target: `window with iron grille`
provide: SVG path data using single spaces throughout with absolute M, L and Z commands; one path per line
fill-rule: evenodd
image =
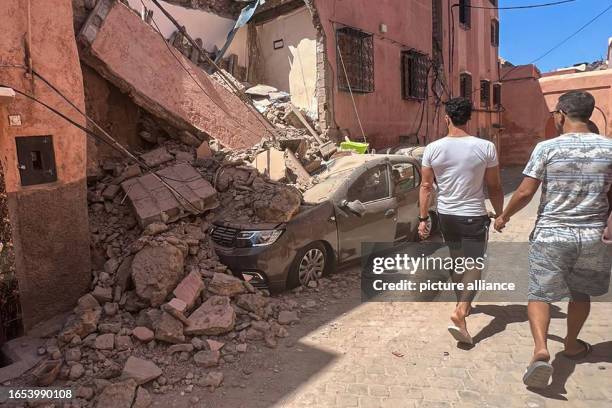
M 502 87 L 500 83 L 497 83 L 493 85 L 493 106 L 498 109 L 501 107 L 501 87 Z
M 428 60 L 426 55 L 415 50 L 410 50 L 401 52 L 402 89 L 402 98 L 407 99 L 415 98 L 418 99 L 425 99 L 427 91 L 427 82 Z
M 459 0 L 459 22 L 463 28 L 468 29 L 471 27 L 471 4 L 470 0 Z
M 337 56 L 337 66 L 338 88 L 344 91 L 349 91 L 349 86 L 351 91 L 362 93 L 374 92 L 374 62 L 373 35 L 351 27 L 344 27 L 336 30 Z
M 436 66 L 442 63 L 443 41 L 443 28 L 442 5 L 442 0 L 432 0 L 432 58 Z
M 480 101 L 481 107 L 487 108 L 490 107 L 490 81 L 486 80 L 481 80 L 480 83 Z
M 471 100 L 472 98 L 472 78 L 470 74 L 468 73 L 461 73 L 460 76 L 460 96 L 463 97 L 467 98 Z
M 491 42 L 492 46 L 497 47 L 499 46 L 499 21 L 496 19 L 492 19 L 491 22 Z

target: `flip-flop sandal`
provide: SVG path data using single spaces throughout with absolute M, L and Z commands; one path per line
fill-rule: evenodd
M 589 355 L 592 351 L 593 350 L 591 345 L 583 340 L 577 339 L 577 343 L 578 342 L 584 346 L 584 350 L 576 354 L 570 355 L 563 353 L 563 356 L 569 359 L 574 360 L 579 360 L 584 358 Z
M 534 388 L 544 388 L 548 386 L 549 379 L 552 375 L 553 371 L 553 367 L 550 363 L 542 361 L 535 361 L 528 367 L 523 377 L 523 382 L 526 386 Z
M 469 334 L 467 335 L 464 334 L 459 327 L 453 325 L 449 325 L 448 328 L 449 333 L 460 343 L 464 343 L 472 345 L 473 344 L 473 340 L 471 336 Z

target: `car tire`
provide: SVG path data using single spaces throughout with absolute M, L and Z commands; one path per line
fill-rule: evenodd
M 326 275 L 329 269 L 330 259 L 328 252 L 324 244 L 320 242 L 314 242 L 299 250 L 296 256 L 289 271 L 287 279 L 287 287 L 290 289 L 300 286 L 307 286 L 310 280 L 317 280 Z

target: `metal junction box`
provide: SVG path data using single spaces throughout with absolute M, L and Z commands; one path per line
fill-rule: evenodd
M 57 181 L 57 175 L 52 136 L 25 136 L 23 137 L 16 137 L 16 144 L 18 165 L 22 186 L 50 183 Z

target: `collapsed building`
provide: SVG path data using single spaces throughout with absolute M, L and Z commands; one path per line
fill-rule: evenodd
M 245 222 L 285 222 L 299 211 L 301 195 L 343 138 L 365 141 L 375 148 L 407 143 L 423 144 L 440 136 L 442 117 L 441 100 L 452 94 L 480 98 L 471 130 L 495 141 L 500 91 L 497 61 L 498 25 L 494 9 L 475 14 L 469 6 L 443 7 L 441 1 L 417 2 L 407 24 L 423 26 L 423 30 L 402 30 L 407 22 L 395 12 L 399 3 L 376 6 L 364 0 L 351 7 L 335 7 L 330 2 L 303 0 L 233 1 L 160 1 L 167 15 L 150 0 L 9 0 L 2 3 L 3 15 L 13 16 L 0 43 L 0 109 L 0 159 L 10 228 L 2 227 L 2 266 L 17 280 L 4 293 L 19 286 L 19 303 L 13 295 L 12 308 L 2 303 L 2 333 L 32 335 L 8 348 L 15 366 L 0 368 L 0 383 L 27 373 L 36 384 L 49 385 L 58 379 L 79 385 L 79 396 L 86 405 L 97 399 L 111 406 L 119 388 L 129 401 L 147 398 L 145 389 L 139 386 L 154 380 L 156 390 L 168 389 L 158 366 L 170 364 L 166 358 L 153 357 L 158 348 L 209 369 L 247 349 L 246 341 L 259 341 L 270 347 L 287 334 L 287 326 L 299 320 L 295 301 L 273 297 L 234 276 L 217 258 L 206 233 L 215 216 Z M 199 384 L 215 389 L 224 380 L 218 371 L 209 371 Z M 483 51 L 484 58 L 470 58 L 470 49 Z M 381 23 L 370 17 L 375 12 L 381 16 Z

